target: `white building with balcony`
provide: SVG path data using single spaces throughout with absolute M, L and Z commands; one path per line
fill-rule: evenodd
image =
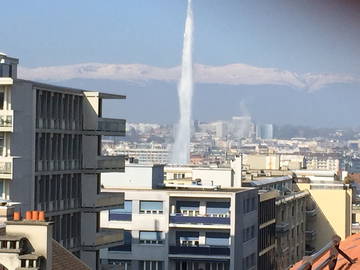
M 131 269 L 152 269 L 156 270 L 167 269 L 210 269 L 214 270 L 257 269 L 258 255 L 258 193 L 256 189 L 248 188 L 219 189 L 212 186 L 179 186 L 175 188 L 164 187 L 162 183 L 163 175 L 163 166 L 153 166 L 129 165 L 123 174 L 114 173 L 103 176 L 101 181 L 105 192 L 125 192 L 125 209 L 114 209 L 101 212 L 101 227 L 112 228 L 124 228 L 124 245 L 103 249 L 100 254 L 102 266 L 107 269 Z M 141 183 L 142 187 L 132 185 Z

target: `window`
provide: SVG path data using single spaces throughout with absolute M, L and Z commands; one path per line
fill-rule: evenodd
M 140 213 L 147 214 L 162 214 L 163 212 L 163 202 L 159 201 L 140 201 Z
M 131 251 L 132 239 L 131 231 L 124 230 L 124 243 L 125 244 L 112 247 L 109 248 L 108 251 L 113 252 L 129 252 Z
M 254 253 L 244 258 L 243 259 L 243 269 L 249 269 L 255 266 L 256 264 L 255 255 Z
M 255 227 L 254 225 L 249 227 L 248 227 L 244 229 L 243 230 L 243 242 L 246 242 L 254 238 L 255 238 Z
M 162 232 L 150 231 L 141 231 L 140 234 L 139 239 L 139 243 L 142 244 L 163 244 L 163 234 Z
M 200 203 L 197 201 L 177 201 L 176 203 L 177 213 L 180 213 L 184 215 L 195 216 L 199 215 L 199 209 Z
M 176 234 L 176 241 L 178 245 L 183 246 L 199 246 L 199 232 L 183 231 L 177 231 Z
M 163 262 L 161 261 L 139 261 L 139 270 L 163 270 Z
M 206 207 L 206 214 L 212 216 L 229 216 L 230 208 L 230 203 L 228 202 L 207 202 Z
M 255 197 L 250 198 L 244 199 L 243 204 L 243 209 L 244 213 L 248 213 L 252 211 L 256 210 L 256 201 Z
M 207 232 L 206 235 L 206 245 L 213 246 L 228 246 L 230 245 L 230 241 L 229 237 L 230 235 L 229 233 L 211 232 Z

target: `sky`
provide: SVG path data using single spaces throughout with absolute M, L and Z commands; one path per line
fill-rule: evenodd
M 316 125 L 343 125 L 360 125 L 353 107 L 345 113 L 347 99 L 352 106 L 355 99 L 359 98 L 360 66 L 360 5 L 354 0 L 194 0 L 195 32 L 194 60 L 196 64 L 197 90 L 194 99 L 194 118 L 213 120 L 220 118 L 229 118 L 240 111 L 230 109 L 225 100 L 219 101 L 219 115 L 206 113 L 209 104 L 216 104 L 217 99 L 236 99 L 235 105 L 246 102 L 250 112 L 259 121 Z M 182 42 L 187 2 L 183 0 L 112 0 L 102 1 L 88 0 L 38 1 L 15 0 L 2 3 L 2 26 L 0 30 L 0 51 L 20 59 L 20 75 L 29 79 L 43 80 L 59 84 L 90 88 L 94 85 L 112 91 L 123 91 L 130 99 L 121 107 L 129 110 L 134 106 L 144 109 L 135 112 L 117 111 L 117 107 L 112 106 L 110 111 L 116 114 L 120 112 L 131 121 L 174 122 L 178 118 L 176 83 L 179 75 L 178 68 L 181 61 Z M 287 100 L 295 98 L 312 105 L 311 110 L 317 119 L 306 119 L 300 108 L 296 108 L 297 114 L 277 113 L 285 100 L 273 97 L 273 116 L 259 106 L 262 93 L 279 95 L 278 87 L 285 91 Z M 141 99 L 144 92 L 154 106 L 168 110 L 167 114 L 152 112 Z M 164 100 L 159 100 L 160 89 L 168 89 L 167 100 L 171 107 L 161 107 Z M 329 122 L 324 111 L 335 107 L 339 110 L 331 113 L 333 120 Z M 339 93 L 344 93 L 346 98 L 339 99 Z M 313 104 L 314 99 L 319 101 Z

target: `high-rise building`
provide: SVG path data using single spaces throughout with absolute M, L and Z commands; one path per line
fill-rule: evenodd
M 125 132 L 125 120 L 102 118 L 102 99 L 124 99 L 125 96 L 100 93 L 24 80 L 17 79 L 17 59 L 0 54 L 0 197 L 5 200 L 20 201 L 22 210 L 45 210 L 49 221 L 54 223 L 53 238 L 80 258 L 93 269 L 97 268 L 100 248 L 119 243 L 122 239 L 122 231 L 101 230 L 99 226 L 100 210 L 121 206 L 123 202 L 123 194 L 105 194 L 100 191 L 101 172 L 124 171 L 124 156 L 101 156 L 101 135 L 123 136 Z
M 256 138 L 258 139 L 262 139 L 266 140 L 273 139 L 274 135 L 274 129 L 272 124 L 258 124 L 260 125 L 256 125 Z

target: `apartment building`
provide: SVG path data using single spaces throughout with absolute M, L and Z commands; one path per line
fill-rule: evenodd
M 336 155 L 330 154 L 312 154 L 306 156 L 306 168 L 310 170 L 328 170 L 339 171 L 341 162 L 340 158 Z
M 20 212 L 14 212 L 14 207 L 10 205 L 2 206 L 7 208 L 9 212 L 13 212 L 14 215 L 10 217 L 3 225 L 0 231 L 0 269 L 4 270 L 23 269 L 59 270 L 65 269 L 74 270 L 89 270 L 90 268 L 74 255 L 68 251 L 52 238 L 52 232 L 53 226 L 52 222 L 46 222 L 44 212 L 32 211 L 28 211 L 24 219 L 21 218 Z
M 126 172 L 122 174 L 112 173 L 102 177 L 102 184 L 107 192 L 125 192 L 125 208 L 101 212 L 101 226 L 108 228 L 125 228 L 124 245 L 101 250 L 101 263 L 109 269 L 119 267 L 123 269 L 170 269 L 210 269 L 214 270 L 237 269 L 258 269 L 258 190 L 250 188 L 225 189 L 213 186 L 191 186 L 179 185 L 175 187 L 161 187 L 161 176 L 164 169 L 159 166 L 153 167 L 151 172 L 148 166 L 136 165 L 137 183 L 141 182 L 141 187 L 136 187 L 132 185 L 134 177 L 134 166 L 129 170 L 126 166 Z M 264 197 L 264 201 L 272 199 Z M 266 227 L 266 221 L 261 226 Z M 269 245 L 268 241 L 264 247 Z
M 275 267 L 272 269 L 287 269 L 293 264 L 303 257 L 306 253 L 306 240 L 312 240 L 316 235 L 315 229 L 307 227 L 306 210 L 307 202 L 310 196 L 309 191 L 300 191 L 293 189 L 293 176 L 282 176 L 284 177 L 279 177 L 255 180 L 250 182 L 243 182 L 244 186 L 248 186 L 255 187 L 261 190 L 269 190 L 276 191 L 276 200 L 275 204 L 276 214 L 276 232 L 275 236 L 276 242 L 276 247 L 273 253 Z
M 116 207 L 123 204 L 123 194 L 108 194 L 100 192 L 101 172 L 119 172 L 124 171 L 124 156 L 101 156 L 101 135 L 121 136 L 125 135 L 125 120 L 102 118 L 102 100 L 107 99 L 125 99 L 120 95 L 114 95 L 56 86 L 42 83 L 17 79 L 17 68 L 18 60 L 1 54 L 0 59 L 0 198 L 2 199 L 22 202 L 21 210 L 44 210 L 49 220 L 54 223 L 53 237 L 56 241 L 76 254 L 93 269 L 97 269 L 99 249 L 105 246 L 115 244 L 122 240 L 122 231 L 107 231 L 100 229 L 99 224 L 100 210 Z
M 258 264 L 258 270 L 266 270 L 275 269 L 276 265 L 275 255 L 276 241 L 275 235 L 276 233 L 275 228 L 276 230 L 276 209 L 275 202 L 278 195 L 277 191 L 272 191 L 258 190 L 258 201 L 259 205 L 258 210 Z
M 316 251 L 323 247 L 333 235 L 337 235 L 344 239 L 351 235 L 352 231 L 352 212 L 353 192 L 351 186 L 340 181 L 322 182 L 314 182 L 304 179 L 297 179 L 296 187 L 300 190 L 307 190 L 310 194 L 310 200 L 307 205 L 307 225 L 316 231 L 316 238 L 313 240 L 309 249 Z

